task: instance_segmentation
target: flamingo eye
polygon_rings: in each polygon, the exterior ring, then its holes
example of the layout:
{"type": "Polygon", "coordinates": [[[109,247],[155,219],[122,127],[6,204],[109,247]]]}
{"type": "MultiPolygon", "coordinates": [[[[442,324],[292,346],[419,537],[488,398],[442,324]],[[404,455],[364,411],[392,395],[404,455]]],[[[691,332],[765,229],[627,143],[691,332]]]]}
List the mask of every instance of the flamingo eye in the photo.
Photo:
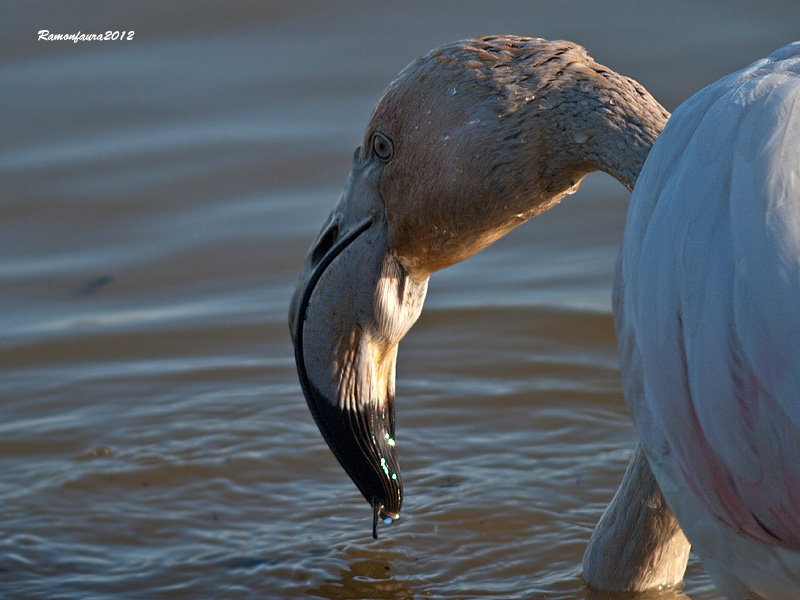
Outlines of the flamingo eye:
{"type": "Polygon", "coordinates": [[[393,145],[391,140],[385,135],[379,132],[373,133],[372,142],[372,151],[378,159],[384,162],[389,162],[393,155],[393,145]]]}

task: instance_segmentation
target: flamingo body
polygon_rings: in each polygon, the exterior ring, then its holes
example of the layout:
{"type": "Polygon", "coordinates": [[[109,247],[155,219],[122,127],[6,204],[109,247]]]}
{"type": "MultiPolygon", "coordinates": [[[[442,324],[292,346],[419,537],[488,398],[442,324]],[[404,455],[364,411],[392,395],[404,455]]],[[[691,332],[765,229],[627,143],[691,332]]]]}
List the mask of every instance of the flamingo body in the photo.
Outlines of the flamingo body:
{"type": "Polygon", "coordinates": [[[690,540],[717,585],[731,598],[793,599],[800,590],[800,162],[800,43],[789,46],[699,92],[671,117],[641,85],[595,62],[583,49],[570,42],[490,35],[441,46],[406,67],[384,93],[372,115],[343,192],[306,257],[292,301],[289,318],[301,387],[322,436],[372,509],[372,535],[377,537],[379,520],[399,518],[403,497],[394,422],[395,366],[399,343],[420,314],[431,274],[475,254],[518,225],[557,205],[590,171],[603,170],[634,191],[614,287],[614,310],[624,388],[641,440],[619,490],[594,529],[584,557],[584,582],[598,589],[636,591],[678,585],[686,568],[690,540]]]}
{"type": "Polygon", "coordinates": [[[730,597],[791,598],[800,591],[800,43],[792,44],[700,91],[675,112],[652,149],[634,189],[615,282],[614,309],[625,395],[656,479],[678,521],[715,582],[730,597]]]}

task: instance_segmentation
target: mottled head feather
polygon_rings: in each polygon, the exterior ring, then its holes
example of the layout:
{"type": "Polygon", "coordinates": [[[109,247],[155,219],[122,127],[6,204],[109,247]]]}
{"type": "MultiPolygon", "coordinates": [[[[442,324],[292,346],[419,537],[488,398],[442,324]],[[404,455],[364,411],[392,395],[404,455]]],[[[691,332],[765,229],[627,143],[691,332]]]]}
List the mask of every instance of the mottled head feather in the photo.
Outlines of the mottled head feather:
{"type": "Polygon", "coordinates": [[[568,42],[509,36],[493,36],[461,41],[438,48],[407,66],[385,92],[374,111],[366,133],[363,153],[367,151],[374,132],[381,132],[393,140],[394,155],[382,174],[380,187],[390,225],[390,249],[413,274],[422,277],[474,254],[518,225],[555,204],[591,170],[605,169],[631,188],[646,155],[669,115],[640,85],[596,63],[581,46],[568,42]]]}

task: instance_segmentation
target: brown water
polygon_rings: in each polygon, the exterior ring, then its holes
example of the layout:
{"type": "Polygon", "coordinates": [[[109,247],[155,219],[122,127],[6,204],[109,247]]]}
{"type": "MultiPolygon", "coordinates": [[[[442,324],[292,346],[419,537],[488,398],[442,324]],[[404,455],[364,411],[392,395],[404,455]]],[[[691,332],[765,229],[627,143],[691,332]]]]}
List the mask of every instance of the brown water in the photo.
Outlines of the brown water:
{"type": "MultiPolygon", "coordinates": [[[[7,3],[0,11],[0,304],[0,596],[7,598],[587,598],[579,565],[589,533],[620,479],[636,439],[621,395],[610,308],[611,271],[624,223],[628,193],[607,176],[591,176],[576,195],[473,259],[434,276],[423,316],[401,346],[398,368],[397,437],[407,494],[403,518],[372,541],[370,509],[328,451],[305,406],[296,377],[285,315],[301,259],[341,189],[373,104],[400,67],[435,45],[477,34],[506,33],[572,39],[587,46],[598,60],[643,82],[670,110],[698,88],[794,39],[800,3],[692,2],[584,2],[334,3],[310,2],[7,3]],[[60,33],[135,30],[134,40],[96,43],[36,42],[39,29],[60,33]]],[[[683,591],[693,599],[719,598],[694,558],[683,591]]]]}

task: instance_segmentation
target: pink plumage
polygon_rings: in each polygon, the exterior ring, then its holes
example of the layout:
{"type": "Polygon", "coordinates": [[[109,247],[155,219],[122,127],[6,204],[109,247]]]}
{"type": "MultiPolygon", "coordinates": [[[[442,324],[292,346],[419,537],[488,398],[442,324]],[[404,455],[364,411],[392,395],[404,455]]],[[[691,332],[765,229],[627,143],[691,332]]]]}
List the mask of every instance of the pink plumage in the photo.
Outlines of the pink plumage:
{"type": "Polygon", "coordinates": [[[732,598],[753,592],[765,598],[788,598],[800,589],[800,43],[795,43],[699,92],[675,111],[652,150],[634,189],[618,268],[615,297],[615,316],[626,396],[660,487],[688,537],[717,584],[732,598]]]}

